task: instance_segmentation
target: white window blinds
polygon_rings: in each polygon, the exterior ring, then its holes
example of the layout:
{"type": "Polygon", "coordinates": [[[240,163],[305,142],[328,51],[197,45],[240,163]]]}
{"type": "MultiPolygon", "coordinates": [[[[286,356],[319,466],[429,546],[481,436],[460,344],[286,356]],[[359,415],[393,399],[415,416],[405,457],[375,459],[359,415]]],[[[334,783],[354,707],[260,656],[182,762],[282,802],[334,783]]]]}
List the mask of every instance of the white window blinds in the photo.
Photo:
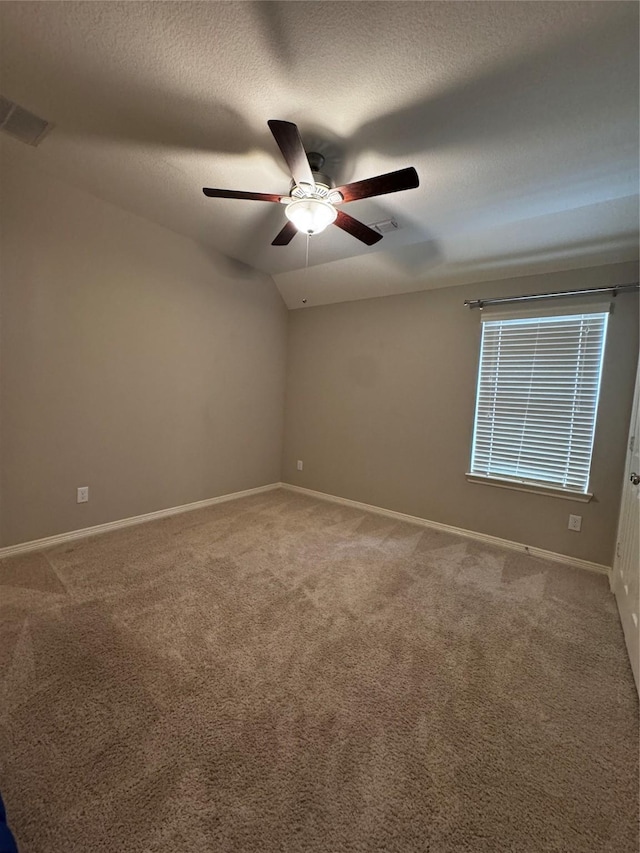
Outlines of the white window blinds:
{"type": "Polygon", "coordinates": [[[486,320],[482,323],[482,337],[471,466],[471,474],[546,485],[587,493],[588,486],[608,313],[602,312],[565,315],[486,320]]]}

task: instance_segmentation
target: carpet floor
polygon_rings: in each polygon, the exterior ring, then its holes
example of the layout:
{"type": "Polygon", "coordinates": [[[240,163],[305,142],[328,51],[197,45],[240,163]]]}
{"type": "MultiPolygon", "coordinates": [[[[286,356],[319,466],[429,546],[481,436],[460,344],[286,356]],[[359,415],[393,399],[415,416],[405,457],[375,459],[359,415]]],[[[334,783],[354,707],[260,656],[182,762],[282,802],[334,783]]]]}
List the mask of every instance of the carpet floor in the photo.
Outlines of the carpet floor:
{"type": "Polygon", "coordinates": [[[22,853],[277,853],[414,853],[542,853],[628,853],[638,850],[638,704],[614,602],[605,577],[280,489],[0,562],[0,787],[22,853]]]}

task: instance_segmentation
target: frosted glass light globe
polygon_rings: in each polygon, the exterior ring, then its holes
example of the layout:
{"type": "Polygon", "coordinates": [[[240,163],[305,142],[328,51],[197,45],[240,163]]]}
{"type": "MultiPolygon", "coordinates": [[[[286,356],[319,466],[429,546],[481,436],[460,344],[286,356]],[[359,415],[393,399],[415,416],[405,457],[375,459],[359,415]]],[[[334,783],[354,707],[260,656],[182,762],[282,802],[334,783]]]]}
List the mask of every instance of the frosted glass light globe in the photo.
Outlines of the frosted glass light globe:
{"type": "Polygon", "coordinates": [[[290,201],[285,210],[286,216],[296,227],[300,231],[311,235],[320,233],[330,224],[335,221],[337,214],[336,208],[332,204],[322,199],[308,198],[290,201]]]}

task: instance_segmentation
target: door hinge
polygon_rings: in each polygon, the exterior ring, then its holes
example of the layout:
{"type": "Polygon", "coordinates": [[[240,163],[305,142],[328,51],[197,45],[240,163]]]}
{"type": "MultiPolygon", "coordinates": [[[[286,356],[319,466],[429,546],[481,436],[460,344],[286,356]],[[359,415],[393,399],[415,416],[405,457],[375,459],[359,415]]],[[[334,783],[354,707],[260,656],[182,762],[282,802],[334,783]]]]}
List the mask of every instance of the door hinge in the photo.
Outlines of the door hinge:
{"type": "Polygon", "coordinates": [[[635,443],[635,435],[630,436],[629,447],[629,452],[632,453],[634,449],[635,443]]]}
{"type": "Polygon", "coordinates": [[[621,557],[620,548],[620,541],[618,541],[616,545],[616,555],[619,559],[621,557]]]}

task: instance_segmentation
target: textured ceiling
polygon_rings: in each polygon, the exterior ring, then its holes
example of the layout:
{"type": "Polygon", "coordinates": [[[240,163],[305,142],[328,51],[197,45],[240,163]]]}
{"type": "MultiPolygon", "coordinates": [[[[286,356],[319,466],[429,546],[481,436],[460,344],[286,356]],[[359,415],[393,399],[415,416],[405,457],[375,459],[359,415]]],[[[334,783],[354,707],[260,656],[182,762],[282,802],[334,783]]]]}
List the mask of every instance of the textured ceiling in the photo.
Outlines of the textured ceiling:
{"type": "Polygon", "coordinates": [[[6,139],[3,148],[107,200],[193,238],[272,275],[290,307],[336,301],[637,258],[638,246],[638,5],[634,2],[443,2],[306,2],[125,2],[1,2],[1,93],[57,125],[37,149],[6,139]],[[401,228],[370,249],[334,227],[309,240],[309,268],[304,270],[307,238],[299,234],[287,248],[269,245],[284,222],[283,207],[256,202],[204,198],[201,186],[287,193],[290,177],[266,124],[271,117],[296,122],[307,148],[325,153],[327,170],[338,184],[413,165],[422,179],[418,189],[349,204],[346,211],[367,223],[394,217],[401,228]]]}

